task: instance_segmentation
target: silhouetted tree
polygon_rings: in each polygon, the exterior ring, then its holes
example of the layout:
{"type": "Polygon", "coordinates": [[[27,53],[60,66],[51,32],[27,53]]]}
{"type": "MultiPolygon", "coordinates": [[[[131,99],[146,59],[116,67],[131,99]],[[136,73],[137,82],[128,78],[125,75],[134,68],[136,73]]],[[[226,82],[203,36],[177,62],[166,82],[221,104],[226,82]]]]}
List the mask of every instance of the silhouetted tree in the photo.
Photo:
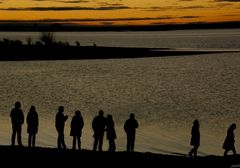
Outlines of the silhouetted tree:
{"type": "Polygon", "coordinates": [[[131,113],[130,116],[131,117],[127,120],[126,121],[124,125],[124,129],[127,135],[127,151],[130,152],[134,152],[135,139],[136,129],[139,126],[137,120],[136,121],[134,113],[131,113]]]}
{"type": "Polygon", "coordinates": [[[66,145],[64,139],[64,130],[65,122],[68,118],[68,116],[64,114],[64,108],[63,106],[59,106],[58,111],[56,115],[55,124],[56,129],[58,133],[58,137],[57,142],[58,148],[61,149],[61,148],[66,149],[66,145]]]}
{"type": "Polygon", "coordinates": [[[46,45],[51,45],[55,40],[54,33],[50,32],[42,32],[39,38],[40,42],[41,41],[46,45]]]}
{"type": "Polygon", "coordinates": [[[81,139],[80,139],[82,135],[82,131],[84,124],[83,118],[80,111],[78,109],[75,113],[75,114],[72,119],[71,123],[71,127],[70,136],[74,136],[73,137],[72,149],[76,149],[76,139],[78,143],[78,148],[80,151],[81,147],[81,139]]]}
{"type": "Polygon", "coordinates": [[[15,106],[11,111],[10,115],[12,124],[12,139],[11,137],[12,144],[10,145],[14,146],[15,145],[15,141],[16,135],[17,133],[17,138],[18,144],[19,146],[23,146],[21,138],[22,126],[22,125],[24,122],[24,115],[21,109],[21,104],[18,100],[15,104],[15,106]]]}
{"type": "Polygon", "coordinates": [[[28,113],[27,118],[27,125],[28,123],[27,130],[28,135],[29,133],[28,142],[28,147],[35,147],[35,143],[36,135],[38,131],[38,127],[39,123],[38,114],[36,111],[35,106],[31,106],[31,107],[28,113]]]}
{"type": "Polygon", "coordinates": [[[97,149],[97,145],[100,145],[98,146],[99,151],[102,151],[102,147],[104,134],[106,123],[106,118],[102,115],[104,115],[104,113],[101,109],[99,112],[99,115],[94,118],[92,123],[92,127],[94,132],[94,138],[93,151],[96,151],[97,149]]]}
{"type": "Polygon", "coordinates": [[[200,134],[199,127],[200,127],[198,119],[197,121],[196,119],[193,123],[192,129],[191,132],[191,136],[192,134],[191,139],[190,145],[194,146],[193,147],[189,153],[189,156],[193,156],[191,155],[194,154],[194,157],[197,157],[197,151],[200,145],[200,134]]]}
{"type": "Polygon", "coordinates": [[[234,133],[235,128],[236,130],[236,125],[234,122],[228,129],[226,138],[225,139],[223,146],[223,149],[225,149],[224,156],[226,156],[229,151],[232,150],[233,154],[236,155],[236,151],[234,143],[235,143],[235,139],[233,138],[235,138],[234,133]]]}
{"type": "Polygon", "coordinates": [[[109,151],[110,151],[114,152],[116,149],[115,141],[116,137],[115,127],[114,126],[114,122],[112,118],[112,115],[108,114],[107,116],[106,125],[107,138],[109,142],[109,151]]]}

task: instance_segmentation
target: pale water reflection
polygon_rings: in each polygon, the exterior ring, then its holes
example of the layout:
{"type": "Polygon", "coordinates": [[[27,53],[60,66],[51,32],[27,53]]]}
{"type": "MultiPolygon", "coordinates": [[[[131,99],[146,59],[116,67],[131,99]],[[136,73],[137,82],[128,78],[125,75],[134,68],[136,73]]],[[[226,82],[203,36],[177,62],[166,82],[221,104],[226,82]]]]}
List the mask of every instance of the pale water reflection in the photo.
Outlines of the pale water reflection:
{"type": "MultiPolygon", "coordinates": [[[[129,113],[134,112],[139,122],[135,151],[166,153],[188,153],[191,148],[190,143],[192,121],[199,118],[201,137],[200,155],[211,154],[223,155],[222,145],[227,129],[231,123],[235,122],[238,126],[235,132],[236,138],[236,151],[240,151],[239,117],[240,101],[240,60],[239,53],[219,54],[191,56],[153,58],[127,59],[55,61],[0,62],[0,96],[1,100],[0,107],[1,114],[0,119],[0,145],[10,145],[11,130],[10,117],[10,111],[17,100],[21,101],[25,117],[31,105],[35,105],[39,116],[39,130],[36,141],[36,146],[56,147],[57,135],[54,125],[55,116],[58,106],[63,105],[69,117],[65,129],[65,140],[69,149],[72,144],[72,137],[70,137],[70,122],[72,117],[77,109],[81,110],[85,123],[82,139],[82,149],[92,149],[93,135],[91,124],[93,118],[101,108],[106,114],[112,114],[115,121],[117,136],[116,144],[118,150],[126,150],[126,137],[123,128],[124,121],[129,117],[129,113]]],[[[23,143],[27,146],[26,122],[23,127],[23,143]]],[[[108,150],[108,143],[105,136],[103,150],[108,150]]]]}

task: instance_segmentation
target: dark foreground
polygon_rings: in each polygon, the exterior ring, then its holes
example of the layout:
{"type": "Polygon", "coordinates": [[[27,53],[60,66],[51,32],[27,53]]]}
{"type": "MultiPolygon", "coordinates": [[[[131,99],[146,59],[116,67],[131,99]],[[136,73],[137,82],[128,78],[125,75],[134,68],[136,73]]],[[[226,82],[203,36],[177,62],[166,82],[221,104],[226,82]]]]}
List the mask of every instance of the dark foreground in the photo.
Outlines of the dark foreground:
{"type": "Polygon", "coordinates": [[[65,149],[67,150],[61,150],[54,148],[34,148],[20,147],[0,146],[0,161],[2,165],[9,166],[17,165],[17,167],[34,167],[43,166],[47,167],[51,165],[60,167],[64,166],[69,167],[124,167],[180,167],[184,168],[187,167],[224,167],[228,168],[235,167],[240,167],[240,156],[229,156],[225,157],[219,156],[208,156],[195,158],[191,158],[186,156],[166,155],[149,153],[145,153],[133,152],[135,153],[119,152],[112,153],[106,152],[94,152],[86,150],[79,151],[75,150],[65,149]]]}
{"type": "Polygon", "coordinates": [[[158,48],[160,49],[152,48],[141,48],[119,47],[112,47],[90,46],[66,46],[38,45],[40,46],[32,45],[5,45],[7,46],[2,45],[0,48],[0,61],[14,61],[37,60],[68,60],[87,59],[91,59],[126,58],[152,57],[171,56],[189,55],[204,54],[216,53],[229,52],[234,52],[232,51],[204,51],[182,50],[177,50],[165,48],[158,48]]]}

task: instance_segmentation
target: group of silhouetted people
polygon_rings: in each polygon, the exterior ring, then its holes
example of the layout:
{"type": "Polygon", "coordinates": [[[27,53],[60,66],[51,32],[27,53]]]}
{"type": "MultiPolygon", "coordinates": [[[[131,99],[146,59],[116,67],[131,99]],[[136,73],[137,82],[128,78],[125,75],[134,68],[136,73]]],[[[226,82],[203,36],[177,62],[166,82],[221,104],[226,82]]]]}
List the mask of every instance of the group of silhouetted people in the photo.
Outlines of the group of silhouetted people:
{"type": "MultiPolygon", "coordinates": [[[[93,138],[94,136],[93,151],[102,151],[103,139],[105,131],[109,142],[109,151],[113,153],[116,149],[115,139],[117,138],[112,115],[108,114],[107,117],[104,117],[104,112],[100,109],[99,115],[94,118],[92,122],[92,128],[94,133],[93,138]]],[[[17,136],[18,146],[23,146],[21,139],[22,125],[24,122],[24,115],[21,109],[21,104],[19,101],[15,103],[15,107],[12,109],[10,114],[12,125],[12,146],[16,145],[15,144],[16,134],[17,136]]],[[[81,149],[81,142],[82,130],[84,126],[84,121],[80,111],[77,110],[72,118],[70,134],[73,138],[72,145],[72,149],[76,149],[76,143],[79,150],[81,149]]],[[[35,106],[31,106],[27,116],[27,133],[29,134],[28,141],[28,147],[35,147],[35,141],[38,130],[39,121],[38,114],[36,110],[35,106]]],[[[60,149],[66,149],[66,146],[64,138],[64,131],[65,123],[69,117],[65,114],[63,106],[59,106],[58,111],[55,118],[55,127],[57,131],[58,135],[57,142],[57,147],[60,149]]],[[[126,121],[124,125],[124,129],[127,135],[127,151],[132,152],[134,151],[134,144],[135,140],[136,128],[138,128],[138,123],[133,113],[131,113],[130,118],[126,121]]]]}
{"type": "MultiPolygon", "coordinates": [[[[197,152],[200,145],[200,131],[199,129],[200,125],[198,120],[194,120],[191,132],[191,138],[190,145],[191,145],[194,147],[190,150],[189,155],[190,157],[195,156],[193,157],[197,157],[197,152]]],[[[234,123],[232,124],[231,124],[227,131],[227,135],[223,144],[223,146],[222,146],[225,151],[224,152],[224,156],[226,156],[229,151],[232,151],[234,155],[236,155],[236,151],[234,143],[235,143],[235,140],[234,131],[236,128],[236,124],[234,123]]]]}
{"type": "MultiPolygon", "coordinates": [[[[117,138],[112,115],[108,114],[107,117],[104,117],[104,112],[100,109],[98,116],[94,117],[92,123],[92,127],[94,134],[93,151],[102,151],[103,139],[105,132],[106,132],[108,143],[109,141],[109,147],[108,151],[113,152],[117,149],[116,148],[115,139],[117,138]]],[[[21,104],[19,101],[15,103],[15,107],[12,109],[10,114],[12,125],[12,130],[11,145],[14,146],[15,144],[16,134],[17,136],[18,146],[23,146],[21,139],[22,125],[24,122],[24,115],[21,109],[21,104]]],[[[38,114],[36,110],[35,106],[31,106],[27,115],[27,133],[29,134],[28,139],[28,147],[35,147],[35,141],[38,130],[39,121],[38,114]]],[[[84,126],[84,121],[80,111],[77,110],[72,118],[70,134],[73,138],[72,145],[72,149],[76,149],[76,144],[78,145],[78,149],[81,150],[81,142],[82,130],[84,126]]],[[[56,115],[55,122],[55,126],[58,134],[57,143],[57,147],[60,149],[66,149],[66,145],[64,139],[64,129],[65,123],[68,118],[64,111],[64,107],[59,105],[58,111],[56,115]]],[[[134,150],[135,137],[136,133],[136,128],[138,128],[138,122],[135,118],[134,113],[130,113],[130,118],[125,121],[124,127],[127,137],[127,152],[133,152],[134,150]]],[[[192,157],[192,156],[197,157],[197,152],[200,145],[200,125],[198,120],[194,120],[191,132],[191,138],[190,145],[194,147],[189,151],[189,156],[192,157]]],[[[227,129],[227,135],[223,144],[224,156],[231,150],[235,156],[236,154],[234,132],[236,128],[236,124],[234,123],[227,129]]]]}

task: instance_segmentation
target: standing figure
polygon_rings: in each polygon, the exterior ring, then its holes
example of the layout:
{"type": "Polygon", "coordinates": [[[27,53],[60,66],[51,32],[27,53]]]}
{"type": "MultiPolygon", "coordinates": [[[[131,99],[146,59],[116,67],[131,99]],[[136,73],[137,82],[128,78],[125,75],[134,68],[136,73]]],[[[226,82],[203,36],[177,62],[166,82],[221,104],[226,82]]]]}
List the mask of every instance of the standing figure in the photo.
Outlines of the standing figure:
{"type": "Polygon", "coordinates": [[[31,106],[31,107],[27,116],[27,125],[28,123],[27,130],[28,135],[29,133],[28,142],[28,147],[35,147],[35,143],[36,135],[38,131],[38,127],[39,123],[38,114],[36,111],[35,106],[31,106]]]}
{"type": "Polygon", "coordinates": [[[80,151],[81,147],[81,138],[80,140],[82,133],[82,131],[84,124],[83,118],[80,111],[78,109],[75,113],[75,114],[72,119],[71,123],[71,127],[70,136],[74,136],[73,137],[72,149],[76,149],[76,140],[78,144],[78,148],[80,151]]]}
{"type": "Polygon", "coordinates": [[[130,117],[128,120],[127,119],[124,125],[124,129],[127,135],[127,151],[130,152],[134,152],[135,136],[136,132],[136,128],[138,128],[138,123],[136,119],[135,120],[135,116],[133,112],[132,114],[131,112],[130,117]]]}
{"type": "Polygon", "coordinates": [[[109,142],[109,151],[111,152],[115,152],[116,148],[115,142],[116,136],[115,128],[114,126],[114,122],[112,118],[112,115],[108,114],[107,117],[106,124],[106,128],[107,138],[109,142]]]}
{"type": "Polygon", "coordinates": [[[226,156],[228,152],[228,151],[232,150],[234,155],[236,155],[236,151],[234,143],[235,143],[234,134],[234,130],[236,129],[236,125],[234,122],[228,129],[226,138],[225,139],[223,146],[223,149],[225,149],[224,156],[226,156]]]}
{"type": "Polygon", "coordinates": [[[15,141],[16,135],[17,133],[17,138],[18,144],[19,146],[23,146],[21,138],[22,126],[22,125],[24,122],[24,115],[22,110],[21,109],[21,104],[19,101],[15,103],[15,107],[12,109],[10,114],[12,126],[12,135],[11,139],[12,143],[11,145],[13,146],[15,145],[15,141]]]}
{"type": "Polygon", "coordinates": [[[103,115],[104,113],[101,109],[99,112],[99,115],[94,118],[92,123],[92,127],[94,132],[93,138],[94,137],[93,151],[96,151],[97,149],[97,144],[98,146],[99,151],[102,151],[102,147],[104,134],[106,123],[106,119],[103,115]]]}
{"type": "Polygon", "coordinates": [[[56,113],[55,126],[58,133],[58,137],[57,142],[58,148],[61,149],[61,148],[66,149],[66,147],[64,139],[64,130],[65,122],[68,118],[68,116],[64,114],[64,108],[63,106],[59,106],[58,111],[57,115],[56,113]]]}
{"type": "Polygon", "coordinates": [[[198,119],[197,121],[196,119],[193,123],[193,124],[191,132],[191,140],[190,145],[194,146],[193,147],[189,153],[189,155],[191,158],[193,153],[195,158],[196,156],[197,158],[197,151],[200,145],[200,134],[199,127],[200,127],[198,119]]]}

